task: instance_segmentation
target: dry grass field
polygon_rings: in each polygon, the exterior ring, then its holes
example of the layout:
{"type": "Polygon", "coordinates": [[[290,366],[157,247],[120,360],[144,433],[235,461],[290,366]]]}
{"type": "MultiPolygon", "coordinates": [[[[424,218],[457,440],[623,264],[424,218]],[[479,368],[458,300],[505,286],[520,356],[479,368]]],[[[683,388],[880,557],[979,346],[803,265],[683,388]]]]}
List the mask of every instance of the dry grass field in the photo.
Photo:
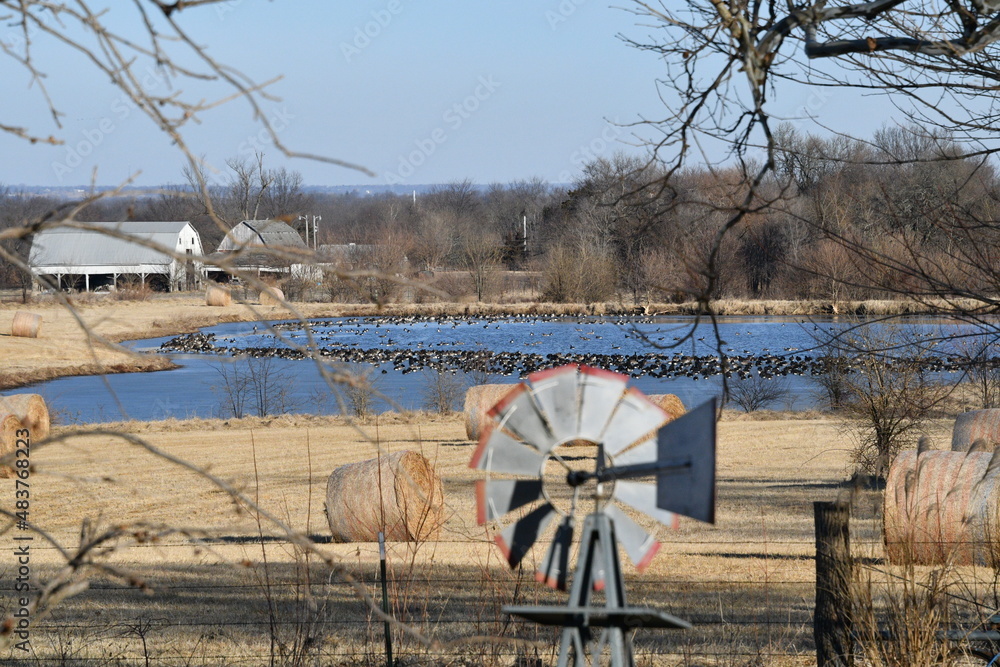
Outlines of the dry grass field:
{"type": "MultiPolygon", "coordinates": [[[[519,571],[509,571],[492,539],[497,527],[476,525],[473,484],[478,475],[467,467],[475,445],[466,439],[462,416],[384,414],[353,423],[338,417],[283,417],[221,421],[194,420],[100,425],[89,435],[62,427],[32,452],[30,520],[47,533],[32,540],[30,568],[33,587],[60,582],[74,593],[33,621],[29,654],[10,648],[0,658],[16,665],[384,665],[383,625],[372,606],[381,599],[376,543],[331,544],[324,514],[325,481],[335,467],[403,449],[423,452],[444,481],[445,523],[440,540],[388,544],[389,596],[398,664],[491,665],[553,663],[557,644],[556,632],[506,618],[503,604],[559,603],[566,598],[535,583],[533,571],[544,550],[536,546],[519,571]],[[310,538],[308,549],[290,539],[285,529],[310,538]],[[212,483],[207,474],[241,493],[241,500],[212,483]]],[[[629,602],[663,609],[696,624],[688,631],[640,631],[635,638],[639,665],[815,665],[812,643],[814,576],[812,503],[848,495],[850,443],[835,420],[820,417],[744,420],[730,415],[719,424],[717,523],[713,527],[683,519],[679,531],[661,530],[662,549],[643,575],[625,561],[629,602]]],[[[58,375],[150,369],[165,362],[115,350],[110,342],[190,331],[213,323],[289,315],[288,311],[245,304],[210,309],[200,295],[180,295],[133,303],[94,298],[80,302],[75,315],[58,303],[0,304],[0,319],[23,309],[43,315],[42,333],[38,339],[14,338],[0,328],[0,387],[58,375]]],[[[878,493],[864,492],[854,498],[855,551],[880,559],[878,493]]],[[[0,535],[0,614],[17,611],[15,528],[0,535]]],[[[307,304],[297,310],[310,317],[373,313],[372,308],[307,304]]],[[[14,480],[0,480],[0,507],[11,508],[15,502],[14,480]]],[[[931,436],[946,443],[952,422],[933,422],[931,436]]]]}
{"type": "MultiPolygon", "coordinates": [[[[474,448],[465,438],[461,416],[387,414],[354,424],[341,418],[293,417],[220,421],[163,422],[108,425],[226,481],[297,532],[314,537],[318,554],[307,554],[287,540],[281,529],[193,472],[113,434],[74,435],[67,429],[56,430],[56,442],[33,450],[31,518],[71,553],[85,539],[120,526],[123,535],[96,548],[94,561],[107,569],[83,568],[90,588],[64,601],[32,630],[33,658],[65,664],[268,664],[273,655],[284,665],[309,656],[303,664],[383,664],[382,625],[348,579],[378,597],[376,543],[330,544],[323,506],[326,478],[336,466],[403,449],[418,450],[433,462],[444,483],[446,522],[440,541],[388,544],[390,593],[394,614],[405,625],[394,629],[396,654],[407,664],[509,664],[517,654],[551,659],[557,643],[553,632],[508,619],[499,611],[503,604],[558,603],[563,597],[535,584],[532,571],[543,550],[535,547],[521,572],[510,572],[492,541],[493,527],[476,526],[473,484],[478,474],[467,467],[474,448]]],[[[837,425],[832,420],[722,421],[719,426],[717,525],[709,526],[683,519],[680,530],[660,532],[663,548],[641,576],[625,562],[629,602],[657,607],[697,623],[694,631],[641,631],[635,640],[642,664],[810,664],[813,585],[812,502],[845,494],[848,454],[837,425]]],[[[35,540],[31,575],[44,584],[66,563],[57,550],[35,540]]],[[[861,532],[873,529],[863,517],[854,523],[861,532]]],[[[8,531],[2,553],[11,553],[8,531]]]]}

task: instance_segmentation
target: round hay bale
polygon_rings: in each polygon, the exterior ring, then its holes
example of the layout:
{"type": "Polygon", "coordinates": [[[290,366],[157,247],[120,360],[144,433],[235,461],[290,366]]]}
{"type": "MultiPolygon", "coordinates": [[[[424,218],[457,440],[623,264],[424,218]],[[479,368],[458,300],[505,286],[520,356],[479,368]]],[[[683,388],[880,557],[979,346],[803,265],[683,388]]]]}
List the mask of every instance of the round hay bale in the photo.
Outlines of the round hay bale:
{"type": "Polygon", "coordinates": [[[17,431],[25,427],[17,416],[10,414],[0,415],[0,458],[3,462],[0,465],[0,478],[9,478],[14,476],[14,471],[13,466],[14,462],[14,458],[7,458],[16,450],[17,431]]]}
{"type": "Polygon", "coordinates": [[[276,306],[281,305],[285,298],[282,290],[276,287],[269,287],[261,292],[259,296],[259,304],[262,306],[276,306]]]}
{"type": "Polygon", "coordinates": [[[483,385],[474,385],[467,390],[465,397],[464,407],[466,434],[469,440],[478,441],[488,420],[487,413],[497,402],[517,385],[511,384],[485,384],[483,385]]]}
{"type": "Polygon", "coordinates": [[[988,452],[964,452],[929,450],[921,452],[911,450],[899,454],[891,466],[886,482],[883,504],[883,536],[889,561],[895,563],[968,565],[973,564],[995,566],[1000,562],[1000,465],[989,466],[995,454],[988,452]]]}
{"type": "Polygon", "coordinates": [[[49,411],[43,397],[38,394],[16,394],[5,396],[0,396],[0,415],[8,414],[16,416],[30,431],[30,436],[33,441],[44,439],[50,432],[51,423],[49,411]]]}
{"type": "Polygon", "coordinates": [[[436,539],[440,534],[443,521],[443,488],[439,477],[425,457],[414,451],[399,451],[386,456],[341,466],[333,471],[328,480],[326,499],[327,520],[334,540],[342,542],[375,541],[380,530],[384,532],[386,541],[419,541],[436,539]]]}
{"type": "Polygon", "coordinates": [[[670,422],[686,414],[686,409],[680,398],[673,394],[650,394],[646,397],[652,402],[665,411],[670,417],[670,422]]]}
{"type": "Polygon", "coordinates": [[[37,338],[39,336],[42,319],[41,315],[31,313],[24,311],[17,311],[14,316],[11,327],[11,335],[17,337],[37,338]]]}
{"type": "Polygon", "coordinates": [[[1000,409],[985,409],[966,412],[957,416],[953,429],[951,450],[956,451],[967,451],[976,440],[985,439],[990,446],[995,446],[1000,443],[1000,409]]]}
{"type": "Polygon", "coordinates": [[[222,307],[231,305],[232,301],[231,291],[227,287],[217,284],[211,284],[207,287],[206,296],[206,305],[216,307],[222,307]]]}

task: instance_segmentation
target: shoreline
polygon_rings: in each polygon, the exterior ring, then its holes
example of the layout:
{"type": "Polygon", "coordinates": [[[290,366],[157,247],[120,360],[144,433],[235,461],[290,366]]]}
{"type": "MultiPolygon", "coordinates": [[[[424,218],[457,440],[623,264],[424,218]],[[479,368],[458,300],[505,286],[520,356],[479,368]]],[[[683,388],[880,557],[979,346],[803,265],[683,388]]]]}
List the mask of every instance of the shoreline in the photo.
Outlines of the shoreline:
{"type": "MultiPolygon", "coordinates": [[[[7,391],[62,377],[167,370],[178,366],[163,356],[127,351],[118,344],[127,341],[193,333],[204,327],[240,322],[349,317],[440,317],[575,316],[579,317],[612,316],[650,317],[699,315],[698,303],[651,303],[644,306],[630,306],[619,303],[569,304],[535,302],[507,303],[351,304],[333,303],[291,303],[289,308],[241,302],[222,307],[206,306],[203,293],[160,294],[146,301],[119,301],[107,296],[79,295],[71,299],[68,306],[51,298],[23,304],[6,299],[0,306],[0,317],[11,316],[18,310],[40,314],[43,322],[38,338],[18,338],[0,328],[0,357],[6,361],[0,375],[0,390],[7,391]]],[[[831,302],[827,301],[750,301],[720,300],[712,303],[715,316],[875,317],[939,314],[947,308],[935,309],[926,304],[898,301],[831,302]]],[[[973,309],[977,304],[970,301],[966,306],[973,309]]]]}

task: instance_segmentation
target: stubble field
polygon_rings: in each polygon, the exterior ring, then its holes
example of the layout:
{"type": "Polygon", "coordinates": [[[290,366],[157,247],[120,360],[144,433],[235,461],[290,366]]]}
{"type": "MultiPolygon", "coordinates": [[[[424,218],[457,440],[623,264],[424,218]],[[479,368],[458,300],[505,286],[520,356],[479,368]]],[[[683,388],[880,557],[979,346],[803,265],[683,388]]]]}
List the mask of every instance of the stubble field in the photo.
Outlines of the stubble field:
{"type": "MultiPolygon", "coordinates": [[[[80,664],[140,664],[147,659],[160,664],[267,664],[271,656],[318,655],[321,664],[382,663],[382,627],[360,590],[381,600],[377,584],[378,552],[376,543],[331,544],[324,514],[325,479],[336,466],[404,449],[419,451],[433,463],[443,482],[446,522],[440,539],[419,544],[397,542],[388,544],[390,605],[402,625],[394,629],[396,655],[415,663],[456,664],[506,663],[517,654],[550,658],[556,643],[552,632],[507,619],[499,609],[504,604],[559,603],[564,597],[534,583],[533,568],[543,552],[536,546],[521,572],[510,572],[492,541],[494,526],[477,526],[473,486],[479,474],[467,466],[475,446],[466,439],[462,417],[384,415],[354,424],[339,418],[285,417],[259,420],[109,424],[133,440],[111,434],[79,435],[59,428],[55,441],[32,451],[32,518],[72,557],[79,544],[116,528],[122,534],[88,553],[104,569],[84,568],[73,576],[90,581],[88,589],[62,602],[31,630],[35,657],[80,664]],[[294,546],[280,528],[194,471],[149,452],[137,439],[228,483],[297,533],[314,538],[316,554],[294,546]]],[[[640,631],[636,651],[653,664],[737,664],[759,654],[769,664],[809,664],[813,589],[812,501],[834,499],[843,494],[849,453],[835,421],[822,420],[724,421],[719,424],[717,524],[712,527],[684,519],[678,531],[662,530],[663,547],[643,575],[625,562],[629,602],[659,608],[697,623],[694,631],[640,631]]],[[[35,538],[31,575],[42,585],[65,566],[65,556],[35,538]]],[[[873,518],[858,517],[856,531],[873,531],[873,518]]]]}

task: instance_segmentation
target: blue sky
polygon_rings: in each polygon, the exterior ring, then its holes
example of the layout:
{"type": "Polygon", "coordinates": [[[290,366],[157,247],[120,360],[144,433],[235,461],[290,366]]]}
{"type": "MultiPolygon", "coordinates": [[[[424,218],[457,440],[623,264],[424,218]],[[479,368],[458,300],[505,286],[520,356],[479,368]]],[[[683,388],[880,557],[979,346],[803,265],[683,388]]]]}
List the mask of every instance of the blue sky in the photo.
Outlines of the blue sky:
{"type": "MultiPolygon", "coordinates": [[[[245,104],[235,101],[206,113],[187,135],[194,151],[222,171],[228,158],[247,158],[262,149],[267,166],[298,170],[309,185],[441,183],[468,178],[480,184],[538,177],[553,182],[573,181],[585,160],[619,151],[642,153],[635,145],[649,132],[622,125],[664,114],[655,84],[663,66],[653,54],[632,49],[618,38],[619,32],[640,39],[648,32],[631,13],[594,0],[512,0],[508,2],[384,0],[361,2],[231,0],[218,5],[181,11],[176,17],[219,61],[230,64],[258,81],[283,76],[270,90],[282,100],[265,102],[265,110],[290,148],[363,164],[377,176],[305,160],[286,160],[261,137],[245,104]]],[[[0,106],[0,122],[25,123],[41,135],[55,134],[67,142],[58,147],[32,145],[6,135],[0,136],[0,184],[70,185],[88,183],[96,172],[97,184],[113,186],[140,169],[139,185],[180,182],[183,157],[142,115],[123,106],[120,93],[77,56],[52,47],[39,58],[58,107],[67,113],[62,131],[55,127],[28,76],[7,63],[0,76],[9,103],[0,106]]],[[[127,3],[113,3],[112,25],[134,33],[139,24],[127,3]]],[[[783,102],[791,114],[816,102],[815,92],[796,90],[783,102]]],[[[836,113],[837,101],[823,98],[824,113],[836,113]]],[[[12,29],[0,26],[0,39],[11,39],[12,29]]]]}

